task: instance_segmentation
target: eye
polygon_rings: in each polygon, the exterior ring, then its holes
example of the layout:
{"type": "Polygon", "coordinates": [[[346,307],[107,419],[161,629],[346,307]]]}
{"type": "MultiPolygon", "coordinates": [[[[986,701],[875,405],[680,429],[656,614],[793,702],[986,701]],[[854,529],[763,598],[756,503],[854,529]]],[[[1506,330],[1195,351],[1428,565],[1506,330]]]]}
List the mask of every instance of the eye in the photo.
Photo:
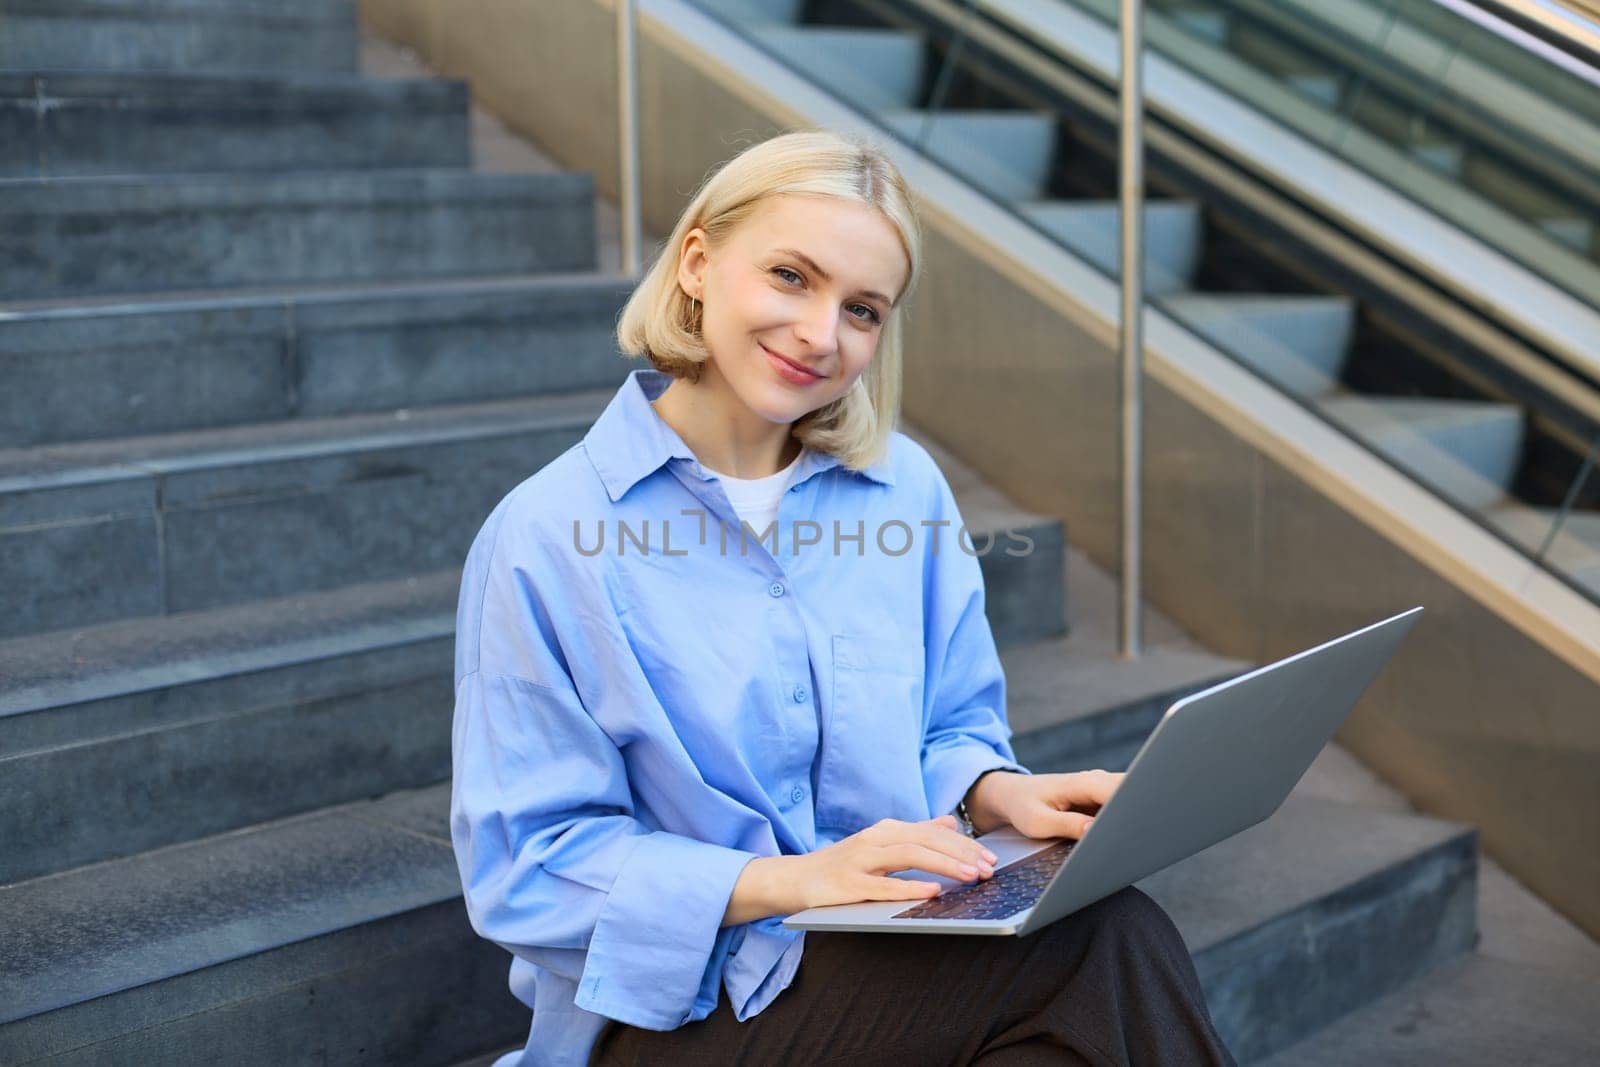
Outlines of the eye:
{"type": "Polygon", "coordinates": [[[792,284],[798,284],[803,282],[803,277],[797,272],[789,268],[780,266],[773,268],[772,273],[776,274],[788,281],[792,280],[792,284]]]}
{"type": "Polygon", "coordinates": [[[879,321],[880,317],[874,309],[867,305],[857,303],[851,306],[852,314],[858,309],[865,314],[856,315],[861,321],[875,323],[879,321]]]}

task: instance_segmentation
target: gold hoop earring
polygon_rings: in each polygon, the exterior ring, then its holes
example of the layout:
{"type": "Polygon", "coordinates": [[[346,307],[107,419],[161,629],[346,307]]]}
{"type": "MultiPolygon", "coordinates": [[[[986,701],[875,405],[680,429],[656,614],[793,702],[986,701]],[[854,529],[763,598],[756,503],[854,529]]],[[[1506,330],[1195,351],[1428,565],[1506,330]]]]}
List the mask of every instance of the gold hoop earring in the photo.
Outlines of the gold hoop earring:
{"type": "Polygon", "coordinates": [[[702,319],[700,308],[700,303],[695,297],[690,297],[691,304],[690,327],[691,332],[698,333],[701,331],[702,319]]]}

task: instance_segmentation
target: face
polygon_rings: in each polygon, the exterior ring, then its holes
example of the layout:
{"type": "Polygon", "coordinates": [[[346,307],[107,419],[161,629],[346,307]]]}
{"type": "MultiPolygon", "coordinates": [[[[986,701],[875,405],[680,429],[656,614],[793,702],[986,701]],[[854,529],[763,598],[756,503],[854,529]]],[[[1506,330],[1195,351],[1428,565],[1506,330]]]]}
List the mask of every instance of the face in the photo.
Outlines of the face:
{"type": "Polygon", "coordinates": [[[873,358],[886,318],[910,273],[895,227],[875,208],[837,198],[786,195],[768,198],[715,249],[698,228],[686,235],[680,258],[679,286],[702,303],[702,336],[714,367],[707,368],[750,409],[770,421],[788,423],[841,397],[851,389],[873,358]]]}

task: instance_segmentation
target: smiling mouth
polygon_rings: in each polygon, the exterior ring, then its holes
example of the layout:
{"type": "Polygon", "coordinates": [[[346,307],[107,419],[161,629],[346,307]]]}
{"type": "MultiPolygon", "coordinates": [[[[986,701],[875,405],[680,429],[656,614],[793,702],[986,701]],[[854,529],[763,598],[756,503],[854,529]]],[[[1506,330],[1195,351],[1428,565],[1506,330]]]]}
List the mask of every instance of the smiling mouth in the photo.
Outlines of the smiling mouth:
{"type": "Polygon", "coordinates": [[[774,358],[800,372],[808,375],[819,380],[827,376],[821,374],[782,356],[768,348],[763,344],[761,346],[765,352],[774,358]]]}

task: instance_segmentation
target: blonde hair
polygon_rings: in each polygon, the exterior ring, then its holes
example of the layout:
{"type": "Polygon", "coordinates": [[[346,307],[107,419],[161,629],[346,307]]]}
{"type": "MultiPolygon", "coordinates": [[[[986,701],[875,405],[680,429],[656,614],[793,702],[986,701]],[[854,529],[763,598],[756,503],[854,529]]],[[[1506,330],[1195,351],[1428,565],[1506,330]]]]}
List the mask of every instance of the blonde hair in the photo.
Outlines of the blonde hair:
{"type": "Polygon", "coordinates": [[[630,297],[619,318],[616,337],[623,354],[647,358],[660,371],[695,383],[708,356],[694,303],[678,284],[677,275],[684,239],[691,229],[702,227],[712,248],[720,244],[768,198],[781,195],[824,196],[860,203],[878,209],[897,231],[911,271],[884,322],[875,354],[853,387],[842,397],[798,419],[791,430],[802,445],[837,456],[843,465],[857,470],[881,459],[898,415],[902,381],[902,310],[920,275],[921,233],[908,190],[898,169],[876,146],[829,131],[803,131],[784,134],[747,148],[707,177],[680,217],[669,239],[630,297]]]}

